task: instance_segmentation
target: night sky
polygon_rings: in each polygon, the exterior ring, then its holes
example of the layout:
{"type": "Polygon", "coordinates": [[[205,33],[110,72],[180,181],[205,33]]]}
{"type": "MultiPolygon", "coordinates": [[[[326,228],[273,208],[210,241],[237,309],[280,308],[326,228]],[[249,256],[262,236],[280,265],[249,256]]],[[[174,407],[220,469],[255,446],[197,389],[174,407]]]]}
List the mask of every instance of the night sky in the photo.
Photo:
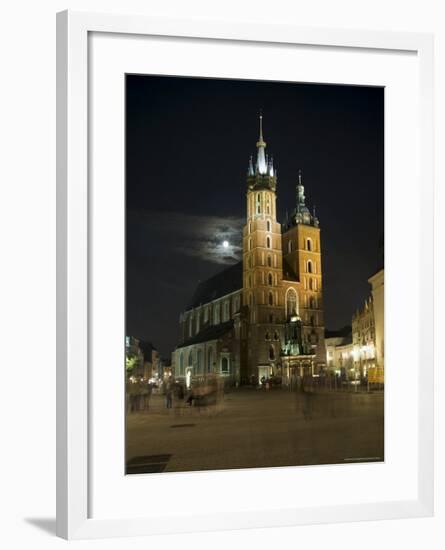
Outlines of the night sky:
{"type": "Polygon", "coordinates": [[[126,333],[151,342],[167,358],[177,343],[179,313],[184,310],[197,284],[241,259],[241,233],[246,213],[246,174],[249,156],[255,154],[258,135],[258,114],[262,109],[264,138],[278,172],[277,195],[279,221],[284,221],[286,209],[291,213],[295,205],[295,188],[298,170],[302,170],[307,206],[315,205],[321,228],[325,328],[336,329],[351,323],[351,315],[369,294],[368,277],[383,265],[383,222],[384,216],[383,153],[384,104],[382,88],[188,78],[129,75],[126,80],[126,263],[126,333]],[[231,244],[226,250],[221,244],[225,239],[231,244]]]}

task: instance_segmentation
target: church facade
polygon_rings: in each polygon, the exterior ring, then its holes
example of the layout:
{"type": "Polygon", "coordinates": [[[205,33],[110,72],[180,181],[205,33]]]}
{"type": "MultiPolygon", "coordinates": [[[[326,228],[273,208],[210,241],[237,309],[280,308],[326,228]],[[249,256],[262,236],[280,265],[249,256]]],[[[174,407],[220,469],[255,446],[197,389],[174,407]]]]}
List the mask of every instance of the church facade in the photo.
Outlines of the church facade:
{"type": "Polygon", "coordinates": [[[299,172],[296,187],[296,204],[291,216],[283,223],[278,222],[276,204],[277,194],[277,174],[272,158],[267,155],[260,117],[260,128],[256,159],[250,158],[247,174],[246,205],[246,223],[243,230],[243,260],[199,284],[187,308],[180,316],[180,342],[171,357],[176,379],[184,379],[188,387],[193,381],[218,376],[233,384],[255,383],[272,377],[288,384],[295,375],[317,375],[326,365],[322,289],[322,260],[319,219],[307,209],[301,172],[299,172]]]}

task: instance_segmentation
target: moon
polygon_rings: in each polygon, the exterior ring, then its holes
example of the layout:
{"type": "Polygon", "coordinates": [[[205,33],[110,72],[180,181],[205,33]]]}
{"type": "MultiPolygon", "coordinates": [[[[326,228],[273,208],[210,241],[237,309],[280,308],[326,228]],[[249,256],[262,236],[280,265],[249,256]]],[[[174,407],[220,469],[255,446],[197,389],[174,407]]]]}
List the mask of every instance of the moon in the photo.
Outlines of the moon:
{"type": "Polygon", "coordinates": [[[223,248],[228,248],[229,246],[229,242],[226,240],[224,240],[222,244],[223,248]]]}

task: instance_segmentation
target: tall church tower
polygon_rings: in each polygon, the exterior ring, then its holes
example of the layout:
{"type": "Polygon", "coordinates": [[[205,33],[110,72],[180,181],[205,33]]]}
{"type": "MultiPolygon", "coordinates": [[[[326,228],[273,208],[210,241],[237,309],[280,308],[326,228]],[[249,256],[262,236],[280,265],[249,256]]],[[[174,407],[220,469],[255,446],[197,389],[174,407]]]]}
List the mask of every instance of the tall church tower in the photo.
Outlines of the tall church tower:
{"type": "Polygon", "coordinates": [[[276,199],[277,173],[273,164],[273,160],[266,152],[266,143],[263,138],[262,115],[259,119],[259,138],[256,145],[257,149],[256,159],[250,158],[247,176],[247,218],[243,233],[243,304],[247,305],[248,312],[247,361],[245,376],[268,377],[274,373],[275,364],[279,364],[280,358],[283,304],[280,290],[283,270],[281,225],[277,222],[276,199]]]}

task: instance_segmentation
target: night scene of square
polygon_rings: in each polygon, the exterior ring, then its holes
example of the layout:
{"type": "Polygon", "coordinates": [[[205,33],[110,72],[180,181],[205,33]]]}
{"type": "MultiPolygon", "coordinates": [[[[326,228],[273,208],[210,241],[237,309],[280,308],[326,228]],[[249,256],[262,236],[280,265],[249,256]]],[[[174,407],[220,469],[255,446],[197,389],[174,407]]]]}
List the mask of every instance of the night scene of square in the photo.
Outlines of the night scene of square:
{"type": "Polygon", "coordinates": [[[126,75],[126,285],[125,384],[126,396],[126,474],[133,474],[376,462],[384,461],[384,88],[374,87],[141,75],[126,75]]]}

